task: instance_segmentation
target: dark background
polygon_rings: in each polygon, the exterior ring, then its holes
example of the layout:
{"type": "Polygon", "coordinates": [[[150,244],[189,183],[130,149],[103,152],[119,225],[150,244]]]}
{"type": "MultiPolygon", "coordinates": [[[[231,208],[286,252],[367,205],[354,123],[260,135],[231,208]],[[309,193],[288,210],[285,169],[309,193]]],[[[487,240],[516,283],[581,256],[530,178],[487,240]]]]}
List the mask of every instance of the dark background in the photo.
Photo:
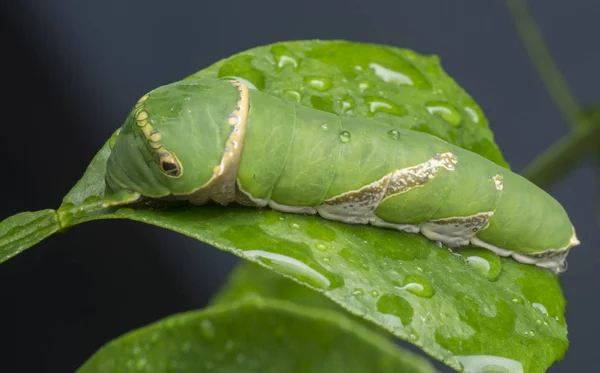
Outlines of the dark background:
{"type": "MultiPolygon", "coordinates": [[[[76,0],[32,1],[5,1],[1,3],[0,119],[1,191],[0,219],[21,211],[58,207],[64,194],[74,185],[97,150],[124,119],[134,102],[146,91],[188,75],[230,55],[255,46],[291,39],[342,39],[389,44],[441,56],[444,69],[462,85],[483,108],[507,161],[518,171],[568,130],[530,63],[502,1],[393,1],[309,0],[293,2],[277,1],[201,1],[115,0],[96,2],[76,0]]],[[[100,221],[82,225],[52,237],[0,266],[0,372],[72,372],[103,344],[125,332],[171,314],[204,306],[237,260],[233,256],[169,231],[128,221],[100,221]]],[[[569,269],[561,278],[567,302],[570,348],[565,358],[549,372],[597,372],[597,341],[600,330],[598,268],[600,261],[598,219],[598,164],[591,161],[574,170],[565,180],[548,189],[569,211],[583,244],[570,256],[569,269]]],[[[598,87],[600,4],[597,0],[531,1],[532,9],[556,58],[578,97],[585,103],[600,101],[598,87]]]]}

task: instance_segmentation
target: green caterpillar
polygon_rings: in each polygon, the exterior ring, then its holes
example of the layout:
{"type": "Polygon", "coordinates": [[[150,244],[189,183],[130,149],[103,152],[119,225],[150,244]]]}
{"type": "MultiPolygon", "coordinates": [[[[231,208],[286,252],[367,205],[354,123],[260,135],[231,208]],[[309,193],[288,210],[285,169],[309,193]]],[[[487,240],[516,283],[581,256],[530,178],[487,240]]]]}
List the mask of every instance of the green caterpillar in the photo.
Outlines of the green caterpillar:
{"type": "Polygon", "coordinates": [[[548,194],[525,179],[476,154],[424,133],[396,128],[372,119],[344,117],[288,102],[257,90],[249,91],[245,84],[237,80],[198,79],[181,81],[157,88],[141,98],[132,110],[115,141],[107,166],[105,206],[131,203],[143,197],[170,200],[186,200],[196,205],[213,201],[223,204],[234,202],[292,213],[317,214],[324,218],[352,224],[369,224],[420,234],[453,248],[470,244],[492,250],[502,256],[511,256],[521,262],[535,264],[558,273],[566,270],[566,256],[571,248],[579,244],[575,231],[563,207],[548,194]]]}

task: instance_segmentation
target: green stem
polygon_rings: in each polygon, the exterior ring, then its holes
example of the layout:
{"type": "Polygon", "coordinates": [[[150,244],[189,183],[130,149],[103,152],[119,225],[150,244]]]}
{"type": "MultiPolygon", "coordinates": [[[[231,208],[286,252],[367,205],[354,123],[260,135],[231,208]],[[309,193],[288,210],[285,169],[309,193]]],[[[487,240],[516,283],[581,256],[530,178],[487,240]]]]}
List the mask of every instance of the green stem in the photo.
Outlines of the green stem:
{"type": "Polygon", "coordinates": [[[563,177],[570,171],[574,169],[577,164],[582,158],[596,150],[600,141],[600,122],[593,126],[586,126],[573,131],[556,142],[536,158],[522,171],[522,175],[540,187],[545,188],[563,177]]]}
{"type": "Polygon", "coordinates": [[[516,28],[524,44],[526,50],[533,65],[562,116],[572,128],[578,127],[584,119],[579,115],[581,109],[577,99],[570,88],[566,80],[549,52],[538,25],[530,13],[526,0],[507,0],[507,7],[512,17],[516,28]]]}

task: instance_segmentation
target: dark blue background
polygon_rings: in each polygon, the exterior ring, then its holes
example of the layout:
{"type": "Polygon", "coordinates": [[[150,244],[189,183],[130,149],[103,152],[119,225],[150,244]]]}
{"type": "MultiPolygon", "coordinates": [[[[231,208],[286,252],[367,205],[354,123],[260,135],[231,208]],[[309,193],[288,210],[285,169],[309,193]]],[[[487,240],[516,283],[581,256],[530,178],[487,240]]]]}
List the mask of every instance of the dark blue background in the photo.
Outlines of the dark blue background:
{"type": "MultiPolygon", "coordinates": [[[[0,153],[2,157],[0,219],[20,211],[59,207],[62,197],[81,176],[90,159],[123,120],[138,97],[156,86],[177,80],[230,55],[255,46],[291,39],[341,39],[388,44],[440,56],[445,70],[461,84],[483,108],[507,161],[518,171],[568,130],[530,63],[502,1],[395,1],[309,0],[293,2],[277,1],[171,1],[145,0],[92,2],[76,0],[2,2],[1,63],[0,153]]],[[[233,256],[166,230],[127,221],[102,221],[81,225],[64,234],[56,235],[0,266],[0,344],[1,372],[72,372],[104,343],[123,333],[173,313],[203,307],[237,260],[233,256]]],[[[570,348],[565,359],[549,372],[597,372],[597,340],[600,329],[600,305],[598,209],[597,162],[589,161],[577,168],[561,182],[548,189],[569,211],[583,243],[569,258],[570,270],[561,276],[567,302],[570,348]]],[[[600,4],[595,0],[549,1],[531,1],[533,12],[556,59],[581,101],[590,104],[599,100],[598,87],[600,4]]]]}

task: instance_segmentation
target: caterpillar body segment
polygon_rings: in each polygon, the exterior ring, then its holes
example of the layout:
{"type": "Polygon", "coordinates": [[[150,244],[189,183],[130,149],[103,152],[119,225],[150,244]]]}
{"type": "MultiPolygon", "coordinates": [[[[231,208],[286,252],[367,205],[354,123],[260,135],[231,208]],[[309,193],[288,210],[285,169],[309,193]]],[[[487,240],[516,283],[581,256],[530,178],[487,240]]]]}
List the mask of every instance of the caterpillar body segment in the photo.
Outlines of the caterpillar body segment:
{"type": "Polygon", "coordinates": [[[257,90],[249,90],[242,82],[203,79],[182,81],[158,88],[142,98],[133,109],[116,141],[107,165],[107,190],[106,205],[128,203],[141,197],[187,200],[195,204],[203,204],[211,200],[221,203],[235,202],[249,206],[268,207],[285,212],[311,214],[351,224],[368,224],[420,234],[454,248],[470,244],[490,249],[503,256],[513,256],[516,260],[548,268],[557,273],[565,269],[565,258],[570,249],[579,243],[567,214],[555,199],[522,177],[476,154],[424,133],[396,128],[372,119],[344,117],[291,103],[257,90]]]}

